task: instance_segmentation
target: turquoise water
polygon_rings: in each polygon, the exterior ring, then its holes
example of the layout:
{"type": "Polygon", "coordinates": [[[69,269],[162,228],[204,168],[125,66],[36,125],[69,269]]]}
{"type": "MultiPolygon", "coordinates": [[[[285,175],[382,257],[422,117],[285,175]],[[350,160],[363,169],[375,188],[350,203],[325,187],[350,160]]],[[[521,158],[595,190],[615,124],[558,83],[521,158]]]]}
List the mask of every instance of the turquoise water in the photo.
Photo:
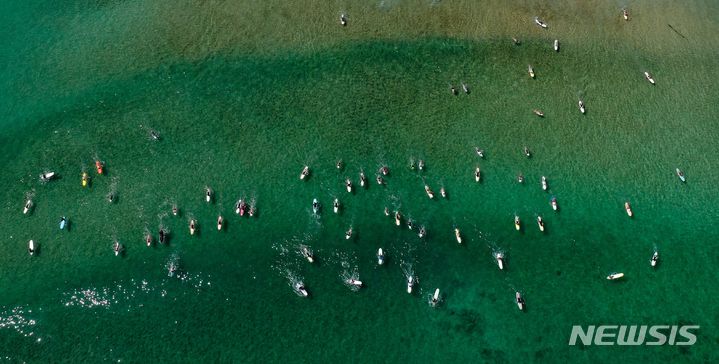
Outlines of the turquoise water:
{"type": "Polygon", "coordinates": [[[716,3],[696,2],[683,6],[651,2],[611,5],[526,2],[521,5],[423,2],[264,4],[212,2],[177,8],[166,4],[112,2],[4,5],[0,122],[2,238],[0,262],[0,353],[7,361],[342,361],[582,361],[586,362],[635,361],[711,362],[717,359],[712,287],[717,278],[715,190],[718,125],[715,121],[716,3]],[[694,347],[568,347],[571,326],[593,324],[701,324],[694,347]],[[426,240],[383,215],[384,206],[401,212],[429,230],[426,240]],[[171,230],[170,246],[144,247],[145,228],[156,236],[160,224],[171,230]],[[257,200],[257,218],[239,218],[232,209],[240,197],[257,200]],[[348,195],[342,184],[348,176],[357,184],[360,169],[368,175],[369,187],[348,195]],[[404,271],[410,264],[420,281],[415,295],[405,293],[404,271]],[[312,296],[307,300],[295,296],[287,276],[303,279],[312,296]],[[342,274],[356,272],[366,286],[355,293],[341,283],[342,274]],[[449,199],[427,199],[423,185],[447,188],[449,199]],[[299,243],[312,247],[318,260],[311,266],[297,253],[299,243]],[[391,169],[385,188],[373,182],[377,169],[386,163],[391,169]],[[435,310],[427,305],[427,295],[439,286],[444,300],[435,310]],[[60,179],[43,185],[36,177],[46,168],[59,172],[60,179]],[[506,271],[498,270],[491,254],[498,249],[507,254],[506,271]],[[472,93],[452,96],[448,84],[469,83],[472,93]],[[114,238],[126,245],[124,257],[114,257],[111,247],[114,238]],[[25,249],[30,238],[40,244],[39,256],[29,257],[25,249]],[[36,204],[30,216],[20,214],[27,193],[36,204]],[[655,248],[662,254],[659,268],[652,270],[647,262],[655,248]],[[380,246],[388,253],[387,265],[377,267],[375,253],[380,246]],[[535,13],[551,24],[545,32],[530,23],[535,13]],[[523,292],[528,311],[518,311],[513,291],[523,292]],[[541,235],[532,221],[539,213],[546,219],[546,233],[541,235]],[[335,24],[340,10],[351,14],[346,30],[335,24]],[[427,161],[425,172],[409,170],[410,159],[427,161]],[[609,282],[604,277],[615,270],[627,274],[625,281],[609,282]],[[94,173],[94,158],[106,161],[106,176],[94,173]],[[225,231],[217,232],[214,225],[218,213],[228,218],[225,231]],[[199,221],[199,234],[190,237],[187,225],[191,217],[199,221]],[[70,231],[60,231],[56,223],[62,215],[70,217],[70,231]],[[618,9],[629,4],[633,21],[621,21],[618,9]],[[319,218],[311,213],[313,197],[325,206],[319,218]],[[83,169],[93,177],[89,189],[79,185],[83,169]],[[313,168],[307,182],[297,179],[304,164],[313,168]],[[203,202],[206,185],[217,193],[212,204],[203,202]],[[335,196],[344,204],[341,215],[330,212],[335,196]],[[511,225],[515,213],[525,222],[520,234],[511,225]],[[658,82],[653,88],[641,76],[647,68],[658,82]],[[575,105],[579,96],[586,102],[588,113],[582,116],[575,105]],[[689,181],[682,185],[673,173],[679,166],[689,181]],[[168,277],[169,262],[180,264],[179,274],[168,277]],[[462,229],[463,245],[455,243],[452,228],[462,229]],[[481,165],[483,181],[475,184],[472,171],[481,165]],[[540,176],[548,176],[550,192],[540,190],[540,176]],[[630,220],[622,208],[630,200],[635,216],[630,220]],[[555,195],[561,210],[554,214],[548,202],[555,195]],[[484,147],[487,159],[478,160],[473,147],[484,147]],[[554,37],[563,43],[559,54],[550,49],[554,37]],[[356,236],[347,242],[343,232],[352,225],[356,236]],[[113,205],[104,198],[111,189],[119,198],[113,205]],[[525,70],[530,62],[538,75],[532,81],[525,70]],[[530,160],[521,155],[525,144],[534,152],[530,160]],[[535,107],[546,112],[542,120],[530,113],[535,107]],[[174,203],[182,209],[180,217],[169,214],[174,203]],[[159,142],[149,138],[149,129],[160,132],[159,142]],[[514,179],[519,172],[527,178],[523,186],[514,179]],[[684,35],[683,39],[665,25],[669,22],[684,35]]]}

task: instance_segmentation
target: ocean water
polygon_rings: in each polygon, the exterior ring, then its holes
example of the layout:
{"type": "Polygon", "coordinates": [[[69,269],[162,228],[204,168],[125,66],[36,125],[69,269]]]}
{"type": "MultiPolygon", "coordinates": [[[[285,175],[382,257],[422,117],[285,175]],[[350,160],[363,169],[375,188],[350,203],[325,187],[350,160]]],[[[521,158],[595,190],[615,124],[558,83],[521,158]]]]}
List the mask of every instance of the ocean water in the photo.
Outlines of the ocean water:
{"type": "Polygon", "coordinates": [[[708,1],[553,2],[398,1],[210,2],[101,1],[7,2],[1,3],[0,95],[0,211],[0,357],[9,362],[104,361],[159,362],[397,362],[618,362],[716,362],[719,339],[713,290],[717,277],[717,153],[716,58],[719,3],[708,1]],[[700,325],[695,346],[627,347],[567,346],[572,324],[700,325]],[[256,201],[258,213],[254,218],[236,216],[233,206],[239,198],[256,201]],[[170,245],[144,246],[145,230],[156,236],[161,225],[170,230],[170,245]],[[396,227],[384,207],[412,219],[416,228],[396,227]],[[420,280],[415,293],[406,294],[404,275],[411,269],[420,280]],[[341,280],[354,273],[366,286],[353,292],[341,280]],[[299,298],[290,287],[297,279],[305,282],[311,297],[299,298]],[[298,253],[300,244],[310,246],[318,259],[311,265],[298,253]],[[434,309],[426,301],[435,288],[441,288],[443,302],[434,309]],[[391,168],[384,187],[373,181],[382,164],[391,168]],[[37,178],[44,169],[58,172],[59,179],[43,184],[37,178]],[[521,291],[528,305],[523,313],[514,304],[514,291],[521,291]],[[451,95],[450,85],[469,84],[470,94],[451,95]],[[500,272],[491,254],[504,251],[506,268],[500,272]],[[615,270],[627,274],[623,281],[609,282],[604,277],[615,270]],[[387,264],[378,267],[375,255],[380,246],[387,253],[387,264]],[[31,257],[26,251],[30,238],[39,244],[39,254],[31,257]],[[121,258],[111,252],[115,238],[126,247],[121,258]],[[106,174],[94,173],[95,158],[106,162],[106,174]],[[662,256],[655,270],[648,262],[655,248],[662,256]],[[35,203],[30,215],[21,214],[28,195],[35,203]],[[223,232],[214,228],[218,213],[227,219],[223,232]],[[538,15],[550,25],[546,31],[531,23],[538,15]],[[198,234],[189,236],[188,220],[198,220],[198,234]],[[540,234],[533,219],[543,216],[547,230],[540,234]],[[330,211],[334,197],[343,203],[340,215],[330,211]],[[515,213],[524,221],[521,233],[512,228],[515,213]],[[305,164],[312,168],[306,182],[297,178],[305,164]],[[360,170],[369,178],[367,189],[358,188],[360,170]],[[69,217],[69,230],[58,230],[59,217],[69,217]],[[88,189],[80,185],[83,170],[92,177],[88,189]],[[318,217],[311,212],[314,197],[323,205],[318,217]],[[204,202],[204,188],[215,191],[213,203],[204,202]],[[342,11],[350,16],[347,28],[337,24],[342,11]],[[420,159],[427,163],[423,172],[408,167],[420,159]],[[685,185],[673,173],[678,166],[687,174],[685,185]],[[631,22],[621,20],[621,7],[630,8],[631,22]],[[346,193],[344,179],[352,178],[356,191],[346,193]],[[438,195],[431,201],[423,191],[426,183],[438,195]],[[653,73],[657,86],[643,79],[645,69],[653,73]],[[587,104],[586,116],[576,108],[579,97],[587,104]],[[622,206],[631,201],[634,217],[628,218],[622,206]],[[453,227],[462,231],[463,245],[455,242],[453,227]],[[539,186],[543,174],[550,181],[548,193],[539,186]],[[482,168],[482,183],[473,181],[476,166],[482,168]],[[559,200],[559,213],[549,207],[552,196],[559,200]],[[478,159],[474,146],[484,148],[487,158],[478,159]],[[552,40],[560,39],[561,52],[552,51],[552,40]],[[419,226],[427,227],[427,238],[417,237],[419,226]],[[536,80],[528,77],[527,65],[535,67],[536,80]],[[356,234],[348,241],[343,234],[351,226],[356,234]],[[531,114],[534,107],[545,111],[542,119],[531,114]],[[105,199],[111,190],[118,197],[114,204],[105,199]],[[532,158],[522,156],[523,146],[531,148],[532,158]],[[180,207],[180,216],[170,214],[173,203],[180,207]],[[443,185],[449,198],[438,196],[443,185]],[[180,267],[170,276],[169,265],[180,267]]]}

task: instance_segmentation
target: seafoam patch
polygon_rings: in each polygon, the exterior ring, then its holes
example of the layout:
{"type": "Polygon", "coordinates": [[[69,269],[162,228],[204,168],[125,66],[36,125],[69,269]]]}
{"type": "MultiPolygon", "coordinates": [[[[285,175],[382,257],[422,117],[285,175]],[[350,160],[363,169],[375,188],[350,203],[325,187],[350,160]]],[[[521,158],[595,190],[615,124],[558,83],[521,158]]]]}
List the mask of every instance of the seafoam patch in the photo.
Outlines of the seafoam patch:
{"type": "Polygon", "coordinates": [[[142,307],[148,296],[155,296],[166,297],[168,294],[168,285],[175,284],[174,282],[179,281],[193,288],[195,294],[199,294],[206,288],[212,285],[210,277],[202,274],[192,274],[185,272],[175,272],[172,276],[162,280],[159,284],[155,284],[151,283],[146,280],[139,280],[131,279],[125,282],[118,282],[112,287],[98,287],[83,288],[68,292],[63,292],[61,300],[63,305],[67,307],[100,308],[108,308],[112,306],[118,306],[129,309],[142,307]]]}
{"type": "Polygon", "coordinates": [[[176,289],[178,281],[182,283],[181,287],[188,288],[193,288],[192,292],[199,295],[203,290],[212,286],[211,276],[201,273],[189,273],[182,268],[181,260],[178,254],[172,253],[163,266],[167,273],[167,278],[160,279],[158,283],[153,283],[145,279],[140,280],[132,279],[124,281],[116,281],[113,286],[105,287],[89,287],[61,293],[61,302],[66,307],[101,308],[108,308],[112,306],[129,309],[142,307],[147,298],[153,296],[167,297],[169,289],[176,289]]]}
{"type": "MultiPolygon", "coordinates": [[[[35,335],[35,327],[37,323],[36,320],[29,317],[34,311],[26,306],[18,306],[11,309],[3,308],[0,312],[0,330],[12,330],[26,337],[30,337],[35,335]]],[[[38,337],[37,342],[42,341],[38,337]]]]}

